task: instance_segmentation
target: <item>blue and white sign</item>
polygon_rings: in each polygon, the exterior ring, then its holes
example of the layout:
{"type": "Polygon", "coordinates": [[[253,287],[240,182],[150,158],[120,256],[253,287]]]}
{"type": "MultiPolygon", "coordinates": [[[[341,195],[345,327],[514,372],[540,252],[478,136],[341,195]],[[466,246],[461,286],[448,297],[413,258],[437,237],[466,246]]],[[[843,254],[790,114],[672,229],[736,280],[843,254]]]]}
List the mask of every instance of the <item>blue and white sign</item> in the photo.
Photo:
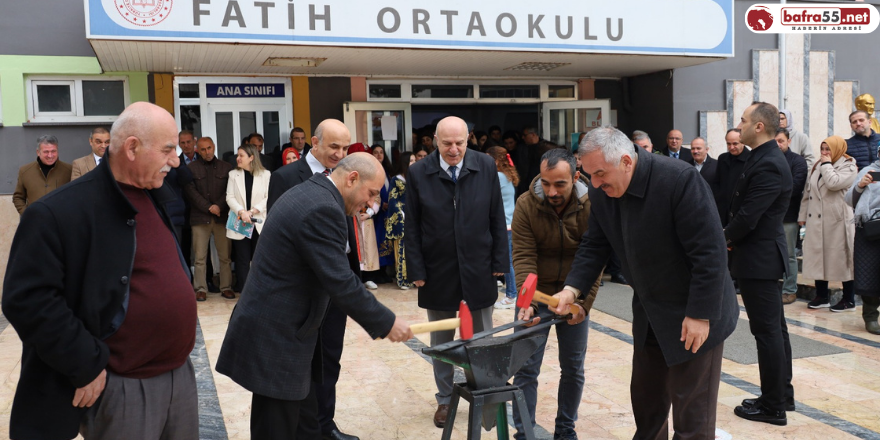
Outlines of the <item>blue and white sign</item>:
{"type": "Polygon", "coordinates": [[[271,0],[85,0],[87,37],[93,39],[310,45],[325,46],[533,51],[587,53],[612,53],[718,57],[733,56],[734,9],[732,0],[580,0],[516,0],[485,2],[466,0],[379,0],[356,2],[341,0],[306,2],[271,0]]]}
{"type": "Polygon", "coordinates": [[[206,88],[207,98],[276,98],[285,96],[285,85],[282,83],[254,83],[250,84],[234,83],[207,83],[206,88]]]}

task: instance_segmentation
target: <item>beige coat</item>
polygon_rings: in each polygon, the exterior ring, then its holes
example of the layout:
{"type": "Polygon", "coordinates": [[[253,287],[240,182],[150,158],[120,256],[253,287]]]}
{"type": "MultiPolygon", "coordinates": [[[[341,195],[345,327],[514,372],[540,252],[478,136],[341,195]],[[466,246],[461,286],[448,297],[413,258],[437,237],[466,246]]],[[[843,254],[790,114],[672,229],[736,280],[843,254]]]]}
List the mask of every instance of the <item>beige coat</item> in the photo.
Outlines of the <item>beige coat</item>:
{"type": "Polygon", "coordinates": [[[853,210],[845,203],[845,194],[857,176],[858,172],[855,160],[844,156],[832,165],[826,163],[811,171],[803,196],[798,221],[806,223],[806,233],[803,244],[803,274],[807,279],[833,281],[853,281],[853,245],[854,235],[853,210]]]}
{"type": "MultiPolygon", "coordinates": [[[[255,208],[259,211],[253,218],[262,220],[260,223],[255,223],[255,228],[258,233],[262,233],[262,228],[266,218],[268,194],[268,188],[271,174],[268,170],[265,170],[254,176],[251,201],[251,208],[255,208]]],[[[229,207],[230,211],[236,213],[242,210],[247,210],[246,205],[245,171],[238,169],[234,169],[229,172],[226,195],[226,202],[229,207]]],[[[228,238],[235,240],[242,240],[245,236],[227,229],[226,234],[228,238]]]]}
{"type": "Polygon", "coordinates": [[[72,166],[71,181],[83,175],[92,170],[97,166],[96,161],[94,154],[90,153],[88,155],[77,159],[73,161],[72,166]]]}

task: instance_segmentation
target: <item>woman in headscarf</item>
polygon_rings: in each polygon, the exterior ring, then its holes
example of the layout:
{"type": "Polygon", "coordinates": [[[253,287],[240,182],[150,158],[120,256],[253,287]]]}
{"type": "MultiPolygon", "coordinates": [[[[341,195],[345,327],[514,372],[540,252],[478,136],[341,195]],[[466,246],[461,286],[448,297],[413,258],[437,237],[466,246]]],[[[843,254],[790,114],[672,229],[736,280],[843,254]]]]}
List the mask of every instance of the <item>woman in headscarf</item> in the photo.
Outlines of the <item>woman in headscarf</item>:
{"type": "Polygon", "coordinates": [[[867,166],[860,171],[857,178],[846,194],[846,203],[854,208],[855,231],[854,242],[854,275],[855,293],[861,296],[863,305],[862,315],[865,322],[866,330],[870,333],[880,335],[880,324],[878,324],[878,306],[880,306],[880,255],[880,239],[871,240],[867,237],[864,227],[867,222],[873,219],[880,219],[880,184],[880,179],[874,180],[872,173],[880,173],[880,159],[867,166]]]}
{"type": "Polygon", "coordinates": [[[293,147],[289,147],[284,149],[282,153],[282,161],[283,165],[287,165],[296,162],[300,157],[299,152],[293,147]]]}
{"type": "Polygon", "coordinates": [[[853,254],[854,229],[853,218],[853,211],[847,206],[845,198],[846,192],[856,179],[857,171],[855,160],[846,154],[846,141],[838,136],[832,136],[822,142],[820,150],[820,158],[812,168],[805,187],[798,219],[799,225],[806,225],[806,233],[803,244],[803,276],[815,280],[816,296],[807,306],[812,309],[831,307],[833,312],[854,311],[853,254]],[[828,284],[830,280],[843,282],[843,298],[833,306],[829,305],[828,284]]]}

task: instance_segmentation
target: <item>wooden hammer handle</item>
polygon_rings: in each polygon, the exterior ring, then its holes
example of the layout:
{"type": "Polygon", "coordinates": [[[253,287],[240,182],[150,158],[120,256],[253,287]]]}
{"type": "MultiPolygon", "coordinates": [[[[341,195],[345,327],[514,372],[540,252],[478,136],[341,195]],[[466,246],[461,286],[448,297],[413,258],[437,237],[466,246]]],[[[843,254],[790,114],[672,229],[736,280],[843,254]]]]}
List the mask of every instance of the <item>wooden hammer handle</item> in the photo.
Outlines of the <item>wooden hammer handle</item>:
{"type": "Polygon", "coordinates": [[[440,320],[424,323],[419,323],[410,325],[411,331],[415,334],[439,331],[454,330],[460,328],[460,318],[450,318],[448,319],[440,320]]]}
{"type": "MultiPolygon", "coordinates": [[[[558,306],[559,302],[558,298],[548,295],[536,290],[533,297],[534,301],[554,307],[558,306]]],[[[579,313],[577,309],[569,305],[567,312],[562,315],[569,314],[575,315],[573,314],[579,313]]]]}

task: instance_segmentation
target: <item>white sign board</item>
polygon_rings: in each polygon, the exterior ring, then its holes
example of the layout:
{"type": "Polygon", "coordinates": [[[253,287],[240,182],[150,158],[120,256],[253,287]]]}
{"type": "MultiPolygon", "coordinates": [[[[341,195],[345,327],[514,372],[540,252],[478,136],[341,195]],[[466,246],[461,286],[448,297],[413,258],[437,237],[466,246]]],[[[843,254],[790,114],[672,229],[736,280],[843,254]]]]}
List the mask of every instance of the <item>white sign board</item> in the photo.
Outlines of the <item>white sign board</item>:
{"type": "Polygon", "coordinates": [[[532,51],[590,53],[614,53],[701,56],[733,56],[733,0],[621,0],[613,2],[602,0],[569,1],[565,0],[484,2],[457,0],[380,0],[360,2],[333,0],[306,2],[271,0],[85,0],[87,37],[93,39],[284,44],[330,46],[532,51]]]}

